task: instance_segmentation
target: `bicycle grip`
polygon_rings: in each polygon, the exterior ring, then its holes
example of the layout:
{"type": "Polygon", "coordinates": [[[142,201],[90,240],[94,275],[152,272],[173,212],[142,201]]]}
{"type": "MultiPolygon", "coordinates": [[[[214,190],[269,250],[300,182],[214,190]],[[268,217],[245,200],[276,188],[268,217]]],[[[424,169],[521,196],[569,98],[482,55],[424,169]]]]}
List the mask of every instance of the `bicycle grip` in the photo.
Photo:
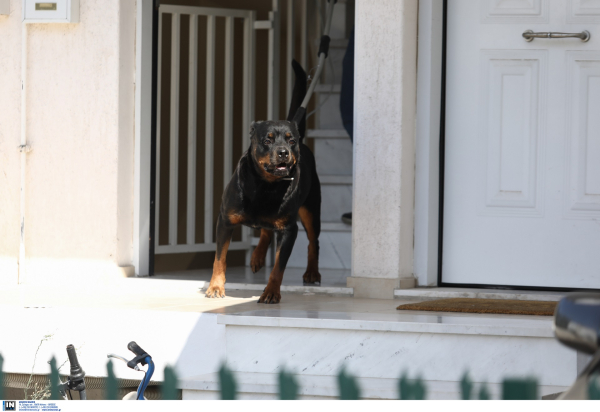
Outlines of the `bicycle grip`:
{"type": "Polygon", "coordinates": [[[70,366],[70,376],[71,380],[75,381],[79,381],[85,377],[85,373],[79,364],[75,348],[72,344],[68,344],[66,348],[69,360],[70,366]]]}
{"type": "Polygon", "coordinates": [[[127,346],[128,349],[132,352],[138,356],[142,356],[144,355],[148,356],[146,351],[143,350],[135,341],[131,341],[127,346]]]}

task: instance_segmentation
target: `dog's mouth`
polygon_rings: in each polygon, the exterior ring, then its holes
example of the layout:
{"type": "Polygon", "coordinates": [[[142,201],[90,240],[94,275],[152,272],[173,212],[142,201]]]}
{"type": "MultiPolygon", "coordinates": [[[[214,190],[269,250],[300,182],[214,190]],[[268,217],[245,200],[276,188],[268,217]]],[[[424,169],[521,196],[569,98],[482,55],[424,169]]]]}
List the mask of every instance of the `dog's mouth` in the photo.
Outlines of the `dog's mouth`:
{"type": "Polygon", "coordinates": [[[289,176],[292,167],[294,163],[290,163],[280,162],[282,163],[272,164],[265,164],[264,167],[266,171],[270,174],[275,176],[282,177],[289,176]]]}

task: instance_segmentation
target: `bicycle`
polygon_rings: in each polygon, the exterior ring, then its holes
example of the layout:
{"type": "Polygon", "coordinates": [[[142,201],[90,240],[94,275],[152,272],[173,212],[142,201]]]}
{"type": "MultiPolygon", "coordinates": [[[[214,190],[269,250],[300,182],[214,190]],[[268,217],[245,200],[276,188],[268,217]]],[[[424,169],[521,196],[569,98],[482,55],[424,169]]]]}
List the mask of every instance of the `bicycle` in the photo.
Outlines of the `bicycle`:
{"type": "Polygon", "coordinates": [[[128,367],[137,371],[142,371],[145,373],[144,377],[141,381],[136,392],[131,392],[124,396],[122,400],[148,400],[144,397],[144,393],[151,379],[155,369],[155,366],[151,356],[138,345],[135,341],[131,341],[126,347],[137,356],[128,361],[126,358],[115,354],[108,354],[107,357],[121,360],[125,362],[128,367]],[[145,371],[139,367],[139,363],[143,366],[148,365],[147,371],[145,371]]]}
{"type": "MultiPolygon", "coordinates": [[[[131,392],[124,396],[121,400],[148,400],[143,396],[154,372],[155,366],[151,356],[138,345],[135,341],[131,341],[126,347],[136,355],[133,359],[129,360],[122,356],[110,353],[106,355],[109,358],[113,358],[121,360],[125,362],[129,368],[146,373],[141,381],[136,392],[131,392]],[[139,365],[143,366],[148,365],[147,370],[142,369],[139,365]]],[[[79,391],[79,400],[87,400],[85,380],[85,373],[79,363],[75,349],[73,345],[69,344],[66,349],[68,355],[70,366],[70,373],[66,382],[60,381],[58,388],[59,394],[65,400],[74,400],[70,391],[79,391]]]]}

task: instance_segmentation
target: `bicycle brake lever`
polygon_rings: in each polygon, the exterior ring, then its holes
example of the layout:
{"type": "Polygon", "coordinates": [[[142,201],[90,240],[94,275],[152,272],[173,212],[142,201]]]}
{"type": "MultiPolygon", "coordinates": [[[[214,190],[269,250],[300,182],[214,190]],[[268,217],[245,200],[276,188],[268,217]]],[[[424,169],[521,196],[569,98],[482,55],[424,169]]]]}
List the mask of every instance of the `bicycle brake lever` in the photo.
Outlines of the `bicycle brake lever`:
{"type": "MultiPolygon", "coordinates": [[[[109,353],[108,355],[107,353],[107,358],[113,358],[118,359],[124,362],[129,365],[129,361],[124,357],[115,354],[109,353]]],[[[142,369],[136,364],[134,368],[131,368],[137,371],[142,371],[142,369]]]]}

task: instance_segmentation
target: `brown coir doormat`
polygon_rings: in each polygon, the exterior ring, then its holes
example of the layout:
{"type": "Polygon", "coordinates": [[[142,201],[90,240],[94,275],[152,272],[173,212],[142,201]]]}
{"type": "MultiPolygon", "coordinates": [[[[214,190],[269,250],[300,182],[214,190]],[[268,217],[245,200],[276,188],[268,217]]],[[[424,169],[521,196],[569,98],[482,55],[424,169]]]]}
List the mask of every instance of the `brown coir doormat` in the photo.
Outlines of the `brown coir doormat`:
{"type": "Polygon", "coordinates": [[[458,298],[453,299],[445,299],[428,301],[412,304],[399,305],[396,309],[400,310],[435,311],[444,312],[486,313],[503,314],[534,315],[553,316],[557,302],[536,301],[514,300],[490,299],[458,298]]]}

